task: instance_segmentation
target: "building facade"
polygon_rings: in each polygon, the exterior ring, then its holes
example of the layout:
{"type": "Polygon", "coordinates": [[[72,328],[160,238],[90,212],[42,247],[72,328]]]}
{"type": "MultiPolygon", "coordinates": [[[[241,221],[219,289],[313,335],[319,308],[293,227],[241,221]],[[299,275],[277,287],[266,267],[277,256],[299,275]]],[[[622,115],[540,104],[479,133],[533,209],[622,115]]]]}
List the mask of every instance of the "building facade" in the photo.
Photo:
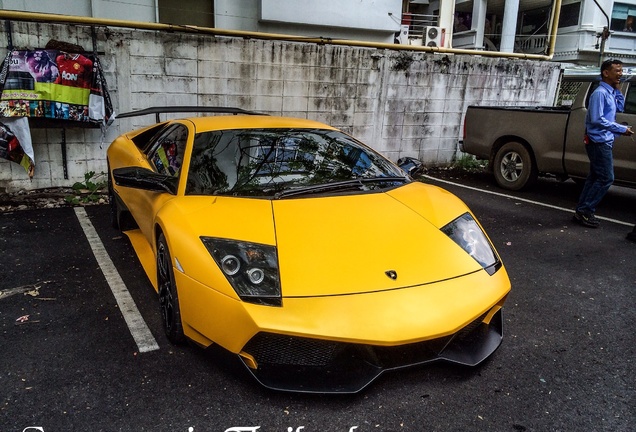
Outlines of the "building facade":
{"type": "Polygon", "coordinates": [[[547,54],[553,21],[558,14],[558,28],[553,61],[590,65],[598,64],[602,58],[620,58],[629,65],[636,65],[636,0],[354,0],[165,0],[128,0],[124,3],[114,0],[58,0],[54,2],[37,0],[0,0],[0,9],[47,13],[64,13],[70,15],[109,19],[164,23],[256,32],[386,43],[394,43],[509,53],[547,54]]]}
{"type": "Polygon", "coordinates": [[[553,61],[583,65],[596,65],[608,58],[619,58],[628,65],[636,65],[636,0],[564,0],[558,5],[552,0],[456,0],[454,17],[455,17],[452,41],[454,48],[459,48],[535,54],[548,52],[549,31],[556,16],[555,6],[559,6],[558,10],[558,26],[553,61]]]}
{"type": "Polygon", "coordinates": [[[565,0],[562,8],[554,60],[585,65],[599,64],[603,59],[612,58],[619,58],[627,65],[636,65],[636,10],[636,0],[623,0],[619,1],[603,0],[565,0]],[[608,28],[608,32],[604,33],[604,28],[608,28]]]}
{"type": "Polygon", "coordinates": [[[211,27],[226,29],[338,39],[346,39],[393,43],[395,35],[399,31],[402,18],[403,0],[256,0],[128,0],[124,3],[112,0],[58,0],[54,1],[28,0],[0,0],[0,9],[33,12],[64,14],[97,18],[211,27]]]}

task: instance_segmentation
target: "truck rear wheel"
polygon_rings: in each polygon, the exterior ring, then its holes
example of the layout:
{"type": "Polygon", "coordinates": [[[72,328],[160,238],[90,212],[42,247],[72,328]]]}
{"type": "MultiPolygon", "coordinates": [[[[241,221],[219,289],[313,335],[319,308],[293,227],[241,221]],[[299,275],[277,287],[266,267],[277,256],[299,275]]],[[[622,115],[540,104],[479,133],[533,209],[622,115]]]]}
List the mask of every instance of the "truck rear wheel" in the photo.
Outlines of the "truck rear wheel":
{"type": "Polygon", "coordinates": [[[519,190],[529,186],[535,182],[537,178],[537,169],[527,148],[519,142],[508,142],[501,147],[497,152],[494,159],[493,170],[496,182],[500,187],[510,190],[519,190]]]}

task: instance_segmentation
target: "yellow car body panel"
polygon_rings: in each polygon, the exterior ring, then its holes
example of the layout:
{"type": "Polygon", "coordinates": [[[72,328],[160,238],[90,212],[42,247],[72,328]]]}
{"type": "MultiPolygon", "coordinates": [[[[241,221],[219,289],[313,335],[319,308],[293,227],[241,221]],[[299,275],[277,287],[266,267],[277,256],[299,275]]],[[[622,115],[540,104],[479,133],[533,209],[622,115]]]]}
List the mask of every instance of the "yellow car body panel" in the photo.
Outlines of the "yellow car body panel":
{"type": "MultiPolygon", "coordinates": [[[[241,240],[270,245],[276,244],[272,212],[272,205],[269,200],[245,198],[223,197],[191,196],[178,198],[174,209],[175,213],[169,217],[179,218],[179,224],[183,224],[190,230],[190,234],[196,237],[203,236],[221,237],[230,239],[241,240]]],[[[173,223],[176,221],[172,220],[164,223],[173,223]]]]}
{"type": "Polygon", "coordinates": [[[293,128],[309,129],[313,128],[335,130],[335,128],[322,123],[306,119],[286,117],[266,116],[251,115],[249,116],[235,115],[237,116],[220,116],[198,117],[189,118],[188,120],[193,123],[197,131],[223,130],[240,129],[273,128],[282,128],[286,129],[293,128]]]}
{"type": "Polygon", "coordinates": [[[203,283],[226,296],[239,300],[238,296],[216,264],[201,240],[200,236],[207,236],[247,241],[263,244],[275,245],[275,235],[272,222],[271,205],[269,200],[247,199],[224,197],[190,197],[176,199],[160,211],[156,219],[157,226],[162,229],[166,237],[173,259],[178,261],[188,276],[203,283]]]}
{"type": "MultiPolygon", "coordinates": [[[[281,200],[276,201],[223,197],[186,197],[176,198],[160,212],[154,208],[160,226],[170,225],[172,230],[164,230],[174,258],[178,259],[188,275],[199,281],[205,281],[216,288],[226,279],[214,268],[214,262],[199,238],[205,236],[230,239],[277,246],[283,297],[305,297],[348,294],[386,290],[436,282],[480,270],[481,266],[435,226],[413,210],[388,194],[379,193],[346,196],[281,200]],[[386,271],[395,271],[398,277],[394,280],[386,275],[386,271]],[[365,209],[364,217],[356,216],[361,208],[365,209]],[[180,242],[172,241],[177,236],[180,242]]],[[[425,199],[427,191],[439,192],[435,187],[413,183],[398,189],[412,189],[410,200],[425,199]]],[[[448,203],[440,206],[457,210],[468,211],[460,202],[450,194],[444,197],[448,203]]],[[[231,296],[234,291],[228,286],[222,291],[231,296]]]]}
{"type": "Polygon", "coordinates": [[[457,196],[439,187],[418,182],[414,182],[405,187],[401,187],[388,191],[387,194],[392,197],[408,206],[414,211],[426,219],[437,228],[441,228],[469,209],[457,196]]]}
{"type": "Polygon", "coordinates": [[[181,305],[185,322],[193,333],[187,335],[197,340],[197,333],[235,353],[240,352],[248,341],[260,331],[296,336],[372,345],[393,346],[423,341],[453,334],[497,305],[501,305],[510,289],[508,274],[502,269],[492,277],[482,270],[465,276],[432,284],[393,290],[344,296],[327,296],[308,298],[284,298],[282,307],[278,308],[245,303],[222,294],[177,272],[175,277],[180,289],[181,305]]]}
{"type": "MultiPolygon", "coordinates": [[[[405,287],[440,281],[479,270],[481,266],[430,222],[400,201],[385,193],[273,201],[278,244],[281,279],[284,297],[302,297],[353,294],[405,287]],[[398,278],[392,279],[387,276],[386,271],[394,271],[398,278]]],[[[412,201],[416,193],[425,198],[427,190],[407,185],[398,189],[414,189],[410,197],[412,201]]]]}
{"type": "Polygon", "coordinates": [[[158,290],[156,268],[156,251],[143,235],[139,229],[129,230],[124,232],[129,239],[142,266],[149,280],[157,292],[158,290]]]}
{"type": "MultiPolygon", "coordinates": [[[[270,200],[217,197],[176,198],[159,212],[158,222],[161,227],[170,223],[171,229],[164,229],[173,259],[178,261],[182,270],[175,269],[184,321],[190,329],[234,352],[239,352],[244,343],[259,330],[383,345],[391,345],[429,339],[452,333],[488,310],[505,296],[511,287],[504,268],[491,277],[468,255],[425,219],[387,194],[369,194],[352,196],[275,201],[276,233],[270,200]],[[282,308],[249,304],[241,301],[214,262],[199,237],[207,235],[278,246],[283,300],[282,308]],[[373,217],[349,218],[360,208],[368,209],[373,217]],[[399,275],[395,281],[386,276],[385,270],[394,270],[399,275]],[[373,231],[374,227],[392,234],[380,237],[373,231]],[[402,220],[401,226],[384,226],[394,220],[402,220]],[[330,227],[327,235],[320,227],[330,227]],[[420,227],[422,232],[413,232],[413,227],[420,227]],[[389,219],[385,212],[393,212],[389,219]]],[[[154,261],[147,258],[148,243],[145,248],[137,243],[136,247],[149,276],[155,273],[154,261]]],[[[425,202],[425,192],[439,193],[438,188],[414,183],[404,187],[413,189],[425,202]]],[[[453,195],[447,195],[448,205],[441,207],[465,209],[453,195]]],[[[141,241],[139,234],[133,244],[141,241]]]]}

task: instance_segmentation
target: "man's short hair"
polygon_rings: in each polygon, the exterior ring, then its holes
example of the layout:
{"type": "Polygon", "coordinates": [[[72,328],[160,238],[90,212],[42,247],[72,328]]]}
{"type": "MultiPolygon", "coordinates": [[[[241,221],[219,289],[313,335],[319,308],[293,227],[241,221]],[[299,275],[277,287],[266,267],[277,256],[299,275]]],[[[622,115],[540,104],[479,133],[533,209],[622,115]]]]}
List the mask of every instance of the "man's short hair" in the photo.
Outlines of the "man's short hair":
{"type": "Polygon", "coordinates": [[[620,60],[616,59],[611,59],[604,61],[601,66],[600,70],[601,76],[603,71],[611,69],[613,65],[621,65],[624,63],[620,60]]]}

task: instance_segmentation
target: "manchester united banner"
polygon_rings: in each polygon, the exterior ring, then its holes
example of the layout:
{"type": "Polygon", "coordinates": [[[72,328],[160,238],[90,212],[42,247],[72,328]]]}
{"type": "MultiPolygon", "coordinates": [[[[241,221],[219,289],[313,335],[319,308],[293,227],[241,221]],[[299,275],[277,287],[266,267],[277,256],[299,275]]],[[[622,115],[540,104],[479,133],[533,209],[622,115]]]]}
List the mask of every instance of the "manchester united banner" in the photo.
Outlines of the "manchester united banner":
{"type": "Polygon", "coordinates": [[[8,53],[0,72],[0,89],[2,93],[0,100],[0,117],[37,117],[84,122],[94,122],[105,123],[112,113],[112,107],[98,56],[87,53],[69,53],[57,50],[42,49],[40,50],[15,50],[8,53]]]}

